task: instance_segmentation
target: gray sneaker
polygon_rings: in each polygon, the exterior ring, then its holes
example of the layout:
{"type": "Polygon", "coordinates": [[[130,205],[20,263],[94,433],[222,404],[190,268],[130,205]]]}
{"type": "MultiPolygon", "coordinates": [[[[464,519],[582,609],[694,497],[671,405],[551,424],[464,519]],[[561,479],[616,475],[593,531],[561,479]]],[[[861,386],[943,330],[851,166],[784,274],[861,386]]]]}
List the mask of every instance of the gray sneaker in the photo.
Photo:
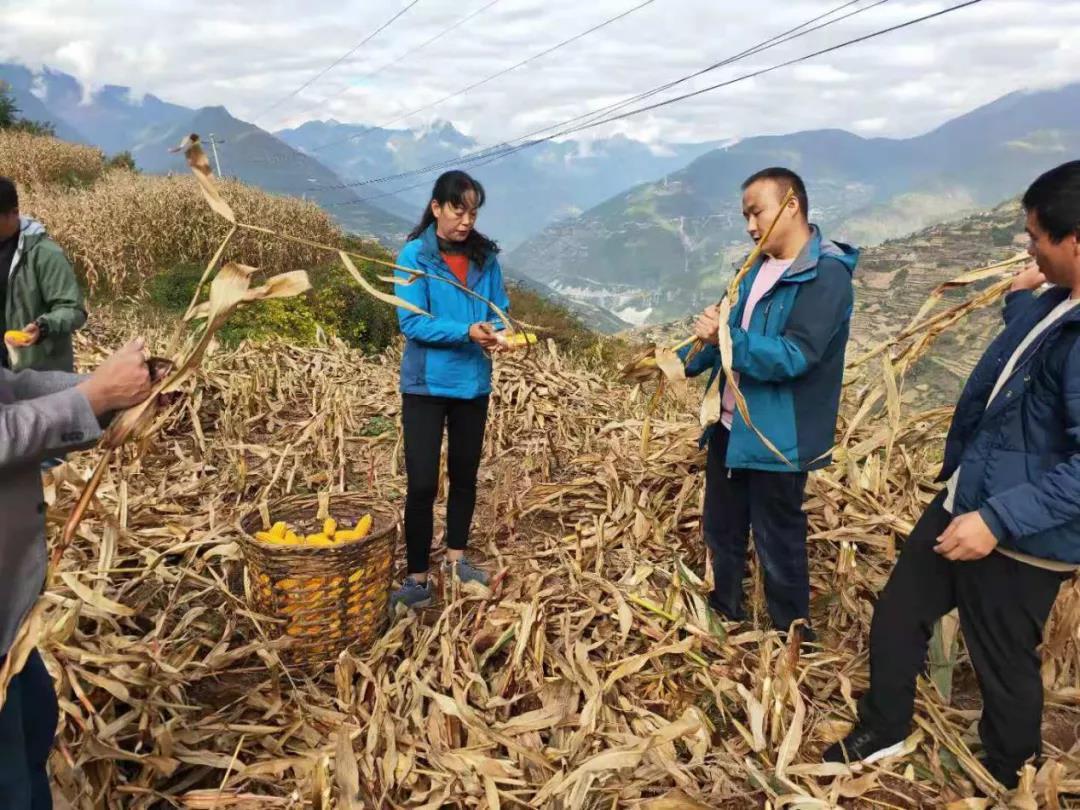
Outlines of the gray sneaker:
{"type": "Polygon", "coordinates": [[[409,608],[422,608],[431,604],[432,596],[430,581],[421,584],[409,575],[404,581],[400,588],[392,592],[389,605],[392,612],[398,604],[402,604],[409,608]]]}
{"type": "Polygon", "coordinates": [[[488,574],[469,563],[467,559],[463,558],[456,562],[448,562],[447,566],[451,569],[451,573],[462,583],[477,582],[486,587],[489,581],[488,574]]]}

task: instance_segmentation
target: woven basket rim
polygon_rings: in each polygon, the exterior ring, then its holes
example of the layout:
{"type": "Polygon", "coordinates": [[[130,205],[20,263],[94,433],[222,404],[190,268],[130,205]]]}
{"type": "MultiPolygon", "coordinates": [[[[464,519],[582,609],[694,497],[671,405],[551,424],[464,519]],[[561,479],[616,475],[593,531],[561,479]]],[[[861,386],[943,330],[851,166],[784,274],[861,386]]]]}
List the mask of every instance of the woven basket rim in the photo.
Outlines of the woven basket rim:
{"type": "MultiPolygon", "coordinates": [[[[338,552],[358,546],[372,543],[397,530],[400,522],[400,513],[398,509],[384,503],[373,505],[363,493],[336,493],[329,496],[331,511],[335,502],[346,501],[361,503],[365,512],[371,514],[374,522],[372,530],[365,537],[324,546],[276,546],[260,541],[254,537],[255,532],[265,530],[253,527],[255,521],[261,526],[262,515],[257,505],[243,512],[236,521],[242,543],[275,553],[317,554],[321,552],[338,552]]],[[[290,511],[312,507],[317,510],[319,502],[318,495],[292,495],[266,504],[273,515],[272,503],[277,505],[279,514],[286,510],[290,511]]]]}

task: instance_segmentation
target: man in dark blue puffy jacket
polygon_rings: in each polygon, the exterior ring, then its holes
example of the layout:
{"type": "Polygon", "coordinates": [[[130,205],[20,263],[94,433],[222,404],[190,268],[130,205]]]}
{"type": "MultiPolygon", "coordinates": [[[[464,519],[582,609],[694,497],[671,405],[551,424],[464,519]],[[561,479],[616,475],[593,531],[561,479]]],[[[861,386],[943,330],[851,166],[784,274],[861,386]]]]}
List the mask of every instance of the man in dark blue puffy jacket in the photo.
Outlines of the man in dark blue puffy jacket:
{"type": "Polygon", "coordinates": [[[980,724],[984,765],[999,782],[1012,789],[1018,782],[1017,772],[1029,758],[1039,755],[1043,696],[1038,649],[1047,618],[1061,586],[1080,566],[1080,169],[1080,160],[1052,169],[1034,182],[1023,199],[1034,266],[1018,275],[1004,308],[1005,328],[990,345],[970,377],[956,407],[940,478],[948,484],[927,508],[904,545],[901,557],[877,603],[871,631],[871,685],[860,705],[860,723],[845,740],[826,751],[826,760],[872,762],[899,752],[911,725],[917,676],[922,669],[935,621],[955,607],[985,703],[980,724]],[[1051,288],[1036,296],[1036,292],[1047,281],[1051,288]]]}
{"type": "Polygon", "coordinates": [[[775,627],[786,632],[796,620],[806,623],[805,638],[812,638],[809,609],[810,591],[806,547],[807,523],[802,507],[808,471],[828,466],[834,439],[853,300],[852,275],[859,251],[825,239],[808,218],[808,194],[800,176],[780,167],[761,170],[743,183],[743,210],[750,238],[759,243],[775,220],[776,225],[762,249],[762,255],[743,280],[729,322],[733,348],[732,368],[754,424],[783,457],[777,455],[741,416],[723,372],[718,343],[718,311],[708,307],[694,327],[705,348],[686,361],[687,376],[710,372],[702,417],[707,427],[700,442],[708,447],[702,534],[711,554],[714,585],[709,605],[726,620],[743,619],[743,583],[750,530],[763,571],[768,612],[775,627]]]}

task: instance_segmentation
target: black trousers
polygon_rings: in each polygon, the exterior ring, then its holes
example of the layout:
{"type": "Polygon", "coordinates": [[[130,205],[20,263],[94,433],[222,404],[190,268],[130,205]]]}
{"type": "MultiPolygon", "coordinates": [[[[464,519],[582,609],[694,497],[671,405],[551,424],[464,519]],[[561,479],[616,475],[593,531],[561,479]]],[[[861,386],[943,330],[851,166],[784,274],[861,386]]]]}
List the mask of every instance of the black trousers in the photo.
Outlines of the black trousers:
{"type": "Polygon", "coordinates": [[[52,680],[36,649],[30,655],[24,668],[10,683],[6,700],[0,711],[0,810],[51,810],[52,804],[47,764],[58,723],[58,705],[52,680]]]}
{"type": "Polygon", "coordinates": [[[936,540],[953,518],[942,506],[945,496],[943,492],[929,505],[905,543],[898,562],[876,605],[871,630],[871,686],[860,702],[860,720],[890,736],[900,737],[910,733],[917,677],[924,669],[928,645],[937,619],[957,607],[961,629],[985,704],[979,728],[990,770],[999,778],[1013,775],[1028,758],[1041,752],[1041,722],[1043,695],[1038,650],[1044,627],[1060,587],[1069,575],[1038,568],[994,552],[979,560],[963,562],[947,561],[933,550],[936,540]]]}
{"type": "Polygon", "coordinates": [[[442,441],[445,429],[448,436],[448,456],[447,463],[449,486],[446,521],[446,544],[450,549],[464,550],[467,545],[476,499],[477,475],[481,458],[488,407],[488,396],[467,400],[442,397],[404,394],[402,414],[407,481],[407,492],[404,516],[408,573],[423,573],[428,570],[433,534],[433,510],[437,493],[442,441]]]}
{"type": "Polygon", "coordinates": [[[796,619],[804,619],[809,626],[809,581],[806,546],[807,522],[802,506],[807,477],[805,473],[775,472],[726,468],[726,456],[730,432],[718,424],[708,444],[703,517],[703,535],[712,556],[714,588],[711,598],[712,606],[730,620],[743,619],[743,584],[750,530],[753,529],[755,548],[763,570],[768,611],[775,627],[786,631],[796,619]]]}

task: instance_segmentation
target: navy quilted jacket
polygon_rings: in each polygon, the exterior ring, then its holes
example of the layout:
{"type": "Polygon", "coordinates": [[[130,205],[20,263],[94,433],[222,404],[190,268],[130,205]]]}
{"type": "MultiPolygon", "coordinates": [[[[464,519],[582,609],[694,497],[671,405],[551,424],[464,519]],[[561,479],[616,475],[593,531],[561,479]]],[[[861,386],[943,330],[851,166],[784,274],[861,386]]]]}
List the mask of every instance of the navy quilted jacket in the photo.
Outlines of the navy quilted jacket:
{"type": "Polygon", "coordinates": [[[1045,559],[1080,564],[1080,343],[1080,305],[1058,320],[1027,349],[1002,389],[987,409],[987,402],[1002,369],[1029,331],[1070,294],[1066,288],[1054,288],[1039,296],[1027,291],[1011,293],[1005,301],[1005,330],[991,343],[971,375],[958,402],[946,444],[944,463],[939,480],[947,479],[960,467],[954,514],[979,511],[1002,546],[1045,559]]]}

